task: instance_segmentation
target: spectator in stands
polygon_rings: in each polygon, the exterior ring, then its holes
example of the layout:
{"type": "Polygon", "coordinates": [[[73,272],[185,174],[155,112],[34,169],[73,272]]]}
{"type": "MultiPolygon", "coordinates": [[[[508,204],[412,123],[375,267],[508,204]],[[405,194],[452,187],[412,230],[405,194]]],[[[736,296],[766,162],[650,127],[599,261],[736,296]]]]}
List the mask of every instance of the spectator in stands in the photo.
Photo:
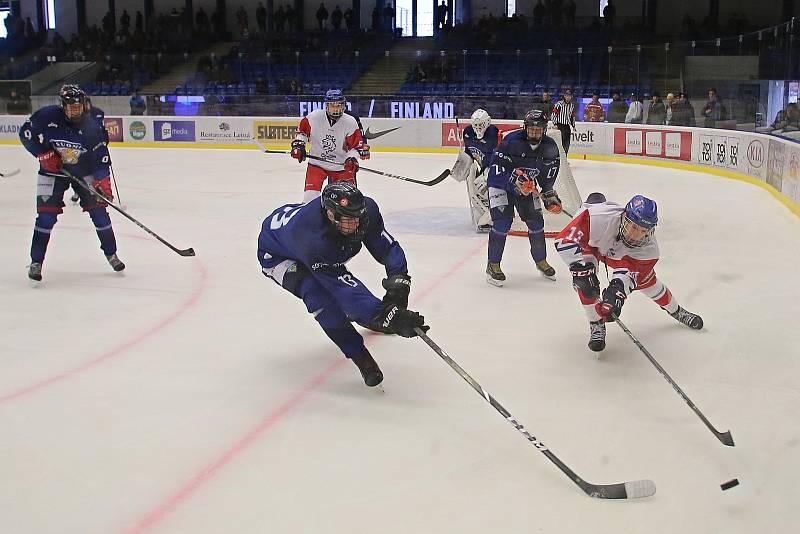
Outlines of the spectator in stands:
{"type": "Polygon", "coordinates": [[[673,125],[673,112],[676,101],[673,93],[669,92],[666,96],[665,105],[666,110],[665,121],[666,125],[673,125]]]}
{"type": "Polygon", "coordinates": [[[671,125],[676,126],[695,126],[696,124],[694,108],[690,102],[687,94],[683,92],[679,92],[675,103],[673,106],[673,111],[671,125]]]}
{"type": "Polygon", "coordinates": [[[120,19],[120,27],[123,31],[127,32],[130,28],[131,18],[127,10],[123,10],[123,12],[120,19]]]}
{"type": "Polygon", "coordinates": [[[144,31],[144,24],[142,12],[137,10],[135,20],[135,30],[138,31],[144,31]]]}
{"type": "Polygon", "coordinates": [[[268,93],[268,87],[267,83],[264,79],[260,77],[256,79],[255,86],[255,90],[256,94],[264,95],[268,93]]]}
{"type": "Polygon", "coordinates": [[[625,117],[625,123],[632,124],[641,124],[643,117],[643,106],[641,102],[640,102],[636,93],[631,93],[631,101],[627,113],[625,117]]]}
{"type": "Polygon", "coordinates": [[[318,22],[318,28],[321,30],[327,26],[327,22],[329,15],[328,11],[325,6],[324,3],[320,3],[320,5],[316,13],[316,17],[318,22]]]}
{"type": "Polygon", "coordinates": [[[129,102],[131,113],[131,115],[144,115],[146,111],[146,103],[144,99],[138,92],[134,90],[129,102]]]}
{"type": "Polygon", "coordinates": [[[279,33],[283,31],[286,18],[286,14],[284,10],[283,6],[279,6],[274,16],[276,29],[279,33]]]}
{"type": "Polygon", "coordinates": [[[345,26],[349,32],[354,32],[356,28],[355,25],[356,25],[355,16],[354,12],[352,8],[349,8],[345,11],[344,16],[345,26]]]}
{"type": "Polygon", "coordinates": [[[377,3],[372,12],[371,18],[373,31],[377,32],[380,31],[381,18],[381,14],[377,5],[377,3]]]}
{"type": "Polygon", "coordinates": [[[102,26],[104,31],[108,34],[115,34],[115,21],[111,11],[107,11],[102,20],[102,26]]]}
{"type": "Polygon", "coordinates": [[[648,112],[646,120],[646,124],[657,125],[661,125],[665,124],[666,107],[661,99],[659,92],[653,92],[651,102],[648,108],[648,112]]]}
{"type": "Polygon", "coordinates": [[[249,28],[248,14],[243,5],[241,5],[236,13],[236,17],[239,34],[243,35],[245,30],[249,28]]]}
{"type": "Polygon", "coordinates": [[[390,32],[394,32],[394,21],[395,11],[393,7],[391,2],[386,4],[383,10],[383,15],[384,23],[386,27],[390,32]]]}
{"type": "Polygon", "coordinates": [[[440,30],[444,30],[448,24],[447,17],[448,19],[448,6],[445,0],[441,0],[441,3],[437,7],[437,13],[439,28],[440,30]]]}
{"type": "Polygon", "coordinates": [[[25,35],[28,40],[32,42],[36,41],[36,32],[34,28],[30,17],[26,17],[25,26],[25,35]]]}
{"type": "Polygon", "coordinates": [[[778,117],[783,113],[782,119],[780,123],[772,126],[775,129],[781,129],[785,131],[795,131],[800,129],[800,108],[797,103],[790,103],[787,107],[785,111],[779,113],[776,117],[776,122],[778,122],[778,117]]]}
{"type": "Polygon", "coordinates": [[[9,115],[29,115],[32,111],[31,102],[30,98],[25,95],[19,95],[15,89],[11,89],[8,97],[6,100],[6,110],[9,115]]]}
{"type": "Polygon", "coordinates": [[[564,6],[564,10],[566,18],[567,25],[570,27],[574,27],[575,25],[576,5],[574,0],[567,0],[567,2],[564,6]]]}
{"type": "Polygon", "coordinates": [[[615,91],[612,96],[612,100],[609,105],[608,114],[608,123],[624,123],[628,108],[627,104],[621,97],[620,91],[615,91]]]}
{"type": "Polygon", "coordinates": [[[259,2],[258,8],[256,10],[256,20],[259,30],[262,34],[266,32],[267,24],[267,11],[263,4],[263,2],[259,2]]]}
{"type": "Polygon", "coordinates": [[[287,26],[287,30],[291,33],[296,29],[296,15],[295,10],[291,4],[287,4],[285,10],[287,26]]]}
{"type": "Polygon", "coordinates": [[[605,111],[602,104],[599,101],[599,95],[597,92],[593,92],[592,96],[592,100],[588,103],[584,109],[584,121],[589,122],[604,122],[605,118],[605,111]]]}
{"type": "Polygon", "coordinates": [[[343,14],[339,6],[336,5],[334,10],[331,15],[331,22],[334,30],[338,31],[340,30],[343,16],[343,14]]]}
{"type": "Polygon", "coordinates": [[[546,12],[546,8],[542,2],[542,0],[538,0],[538,2],[533,10],[533,16],[534,26],[538,27],[542,26],[545,16],[546,12]]]}
{"type": "Polygon", "coordinates": [[[708,100],[707,102],[701,111],[701,113],[704,118],[704,126],[712,128],[716,126],[717,121],[727,120],[727,110],[717,93],[716,89],[713,87],[708,90],[708,100]]]}
{"type": "Polygon", "coordinates": [[[538,110],[542,112],[547,118],[549,121],[553,110],[554,105],[551,97],[549,92],[544,91],[541,97],[537,95],[534,96],[533,99],[532,109],[538,110]]]}
{"type": "Polygon", "coordinates": [[[606,6],[603,10],[603,15],[605,19],[605,23],[607,28],[613,28],[614,19],[616,14],[616,8],[612,5],[612,0],[608,0],[608,4],[606,6]]]}

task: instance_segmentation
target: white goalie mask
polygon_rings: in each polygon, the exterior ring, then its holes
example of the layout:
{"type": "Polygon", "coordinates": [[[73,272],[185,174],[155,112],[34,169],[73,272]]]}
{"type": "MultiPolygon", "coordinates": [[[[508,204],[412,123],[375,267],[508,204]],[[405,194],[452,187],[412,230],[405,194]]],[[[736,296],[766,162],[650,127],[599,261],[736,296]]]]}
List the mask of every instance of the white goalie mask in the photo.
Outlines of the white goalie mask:
{"type": "Polygon", "coordinates": [[[471,125],[478,139],[482,139],[486,131],[491,124],[491,117],[484,109],[478,109],[471,115],[471,125]]]}

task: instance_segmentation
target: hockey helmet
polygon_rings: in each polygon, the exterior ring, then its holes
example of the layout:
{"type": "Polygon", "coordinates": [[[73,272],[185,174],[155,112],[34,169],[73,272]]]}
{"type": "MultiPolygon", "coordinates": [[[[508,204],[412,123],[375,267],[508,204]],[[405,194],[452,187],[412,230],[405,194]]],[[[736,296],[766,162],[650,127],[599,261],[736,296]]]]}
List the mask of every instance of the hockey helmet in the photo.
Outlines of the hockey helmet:
{"type": "Polygon", "coordinates": [[[525,115],[523,123],[523,128],[526,134],[527,139],[531,142],[532,145],[538,145],[541,141],[544,135],[544,132],[547,127],[548,120],[547,115],[542,111],[537,109],[533,109],[528,111],[525,115]]]}
{"type": "Polygon", "coordinates": [[[491,124],[491,118],[487,111],[480,109],[476,109],[471,116],[470,123],[478,139],[482,139],[486,131],[491,124]]]}
{"type": "Polygon", "coordinates": [[[346,104],[346,100],[341,90],[339,89],[329,89],[325,95],[324,100],[326,112],[331,118],[335,118],[337,119],[343,115],[346,104]]]}
{"type": "Polygon", "coordinates": [[[81,119],[86,110],[86,104],[88,97],[84,91],[77,85],[73,84],[68,84],[61,87],[59,94],[62,109],[67,119],[71,121],[75,121],[81,119]]]}
{"type": "Polygon", "coordinates": [[[620,222],[619,233],[619,237],[626,246],[633,248],[642,247],[648,244],[654,234],[658,219],[656,202],[641,195],[636,195],[628,202],[626,206],[620,222]]]}
{"type": "Polygon", "coordinates": [[[365,198],[359,189],[351,182],[342,181],[328,184],[323,190],[321,196],[321,205],[331,223],[345,236],[356,239],[361,239],[366,232],[367,224],[367,212],[365,198]]]}

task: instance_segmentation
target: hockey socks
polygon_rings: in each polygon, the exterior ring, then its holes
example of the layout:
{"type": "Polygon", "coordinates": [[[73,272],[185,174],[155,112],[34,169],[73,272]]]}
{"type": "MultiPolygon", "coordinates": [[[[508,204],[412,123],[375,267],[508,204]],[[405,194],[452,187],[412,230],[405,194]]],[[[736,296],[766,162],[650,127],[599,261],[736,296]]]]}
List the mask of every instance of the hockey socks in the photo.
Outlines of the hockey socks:
{"type": "Polygon", "coordinates": [[[110,218],[106,209],[97,207],[92,209],[88,212],[95,226],[96,232],[101,244],[101,248],[107,257],[115,254],[117,250],[116,242],[110,218]]]}
{"type": "Polygon", "coordinates": [[[50,212],[44,212],[38,214],[35,224],[34,229],[30,253],[32,262],[41,264],[44,260],[52,229],[57,221],[57,214],[50,212]]]}

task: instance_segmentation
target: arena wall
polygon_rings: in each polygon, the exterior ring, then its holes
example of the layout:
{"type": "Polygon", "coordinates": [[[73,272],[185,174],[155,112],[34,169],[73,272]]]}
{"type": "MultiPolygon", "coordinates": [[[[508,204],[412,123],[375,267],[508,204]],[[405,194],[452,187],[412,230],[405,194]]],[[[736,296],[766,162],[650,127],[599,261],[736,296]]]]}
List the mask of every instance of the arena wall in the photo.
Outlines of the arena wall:
{"type": "MultiPolygon", "coordinates": [[[[589,159],[662,166],[707,173],[748,182],[766,189],[790,210],[800,217],[800,143],[764,134],[725,130],[600,123],[579,123],[572,139],[570,158],[589,159]]],[[[105,121],[113,147],[257,149],[252,139],[257,139],[269,148],[287,149],[296,132],[298,119],[282,117],[212,117],[108,116],[105,121]]],[[[361,119],[371,138],[369,142],[374,152],[458,152],[460,134],[453,119],[361,119]]],[[[18,131],[26,117],[2,115],[0,119],[0,144],[18,144],[18,131]]],[[[514,129],[519,121],[494,121],[503,129],[514,129]]]]}

